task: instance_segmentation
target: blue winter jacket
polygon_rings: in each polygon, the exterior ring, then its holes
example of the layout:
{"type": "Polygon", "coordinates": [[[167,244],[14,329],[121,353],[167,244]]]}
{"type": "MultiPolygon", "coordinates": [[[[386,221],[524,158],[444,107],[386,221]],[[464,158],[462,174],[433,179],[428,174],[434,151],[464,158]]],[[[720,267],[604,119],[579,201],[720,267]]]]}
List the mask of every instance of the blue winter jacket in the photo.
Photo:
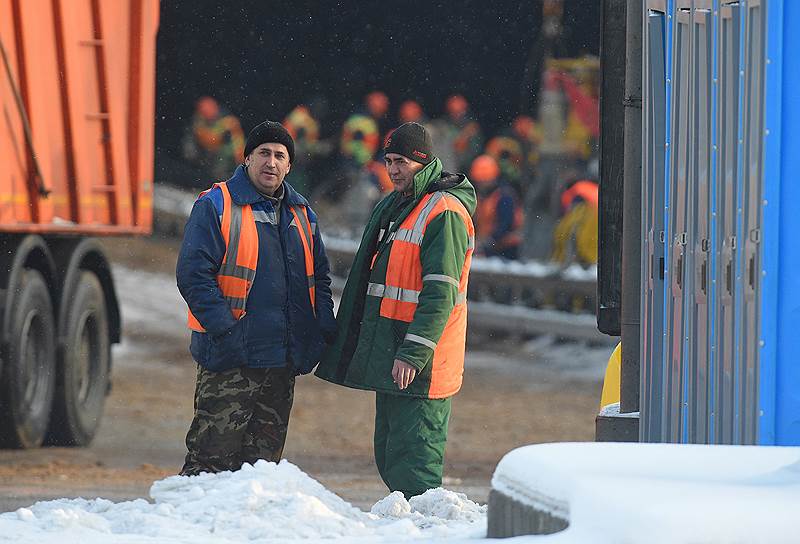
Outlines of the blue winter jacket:
{"type": "Polygon", "coordinates": [[[256,276],[247,300],[245,316],[236,321],[215,280],[226,250],[220,225],[223,209],[222,189],[214,188],[196,201],[186,225],[176,271],[178,288],[192,312],[207,332],[192,332],[190,350],[195,361],[209,370],[218,371],[240,366],[258,368],[291,366],[297,375],[310,372],[319,360],[327,339],[332,341],[336,332],[330,285],[329,264],[317,224],[317,219],[307,200],[284,181],[284,195],[280,208],[280,221],[277,225],[274,205],[255,190],[243,166],[239,166],[228,184],[232,200],[238,204],[250,204],[254,212],[259,243],[259,252],[256,276]],[[297,228],[290,224],[293,218],[288,206],[305,206],[314,232],[314,245],[316,296],[316,318],[311,308],[302,242],[297,228]]]}

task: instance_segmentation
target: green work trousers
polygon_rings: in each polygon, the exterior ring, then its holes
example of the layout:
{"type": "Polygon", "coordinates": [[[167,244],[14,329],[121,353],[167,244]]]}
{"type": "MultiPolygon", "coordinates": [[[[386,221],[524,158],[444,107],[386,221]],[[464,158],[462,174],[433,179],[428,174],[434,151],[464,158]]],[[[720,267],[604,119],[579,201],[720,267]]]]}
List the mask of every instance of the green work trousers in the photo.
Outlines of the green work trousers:
{"type": "Polygon", "coordinates": [[[424,399],[387,394],[378,392],[376,396],[376,412],[374,442],[374,452],[377,467],[382,478],[390,491],[401,491],[407,499],[442,485],[443,463],[452,399],[424,399]]]}

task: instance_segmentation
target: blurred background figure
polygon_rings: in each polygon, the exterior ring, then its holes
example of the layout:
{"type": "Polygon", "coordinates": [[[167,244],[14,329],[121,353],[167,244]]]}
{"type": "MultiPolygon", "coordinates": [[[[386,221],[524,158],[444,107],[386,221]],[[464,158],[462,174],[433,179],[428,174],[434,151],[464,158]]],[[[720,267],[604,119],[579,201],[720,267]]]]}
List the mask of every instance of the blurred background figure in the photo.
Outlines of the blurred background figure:
{"type": "Polygon", "coordinates": [[[523,167],[524,153],[520,142],[508,135],[503,134],[495,136],[488,141],[485,148],[485,153],[494,158],[498,165],[502,176],[515,190],[520,196],[524,196],[524,190],[527,184],[523,184],[523,167]]]}
{"type": "Polygon", "coordinates": [[[385,170],[383,165],[381,147],[384,135],[388,130],[387,116],[389,107],[388,97],[382,91],[373,91],[366,95],[364,102],[364,109],[353,114],[346,120],[342,128],[340,142],[340,173],[337,185],[328,194],[335,200],[341,200],[347,226],[351,231],[355,232],[362,228],[372,208],[386,188],[392,185],[380,171],[385,170]]]}
{"type": "Polygon", "coordinates": [[[295,159],[288,177],[292,187],[304,196],[310,198],[314,185],[312,170],[312,162],[319,151],[319,123],[313,116],[309,108],[304,105],[298,105],[284,118],[283,125],[292,137],[295,144],[295,159]]]}
{"type": "Polygon", "coordinates": [[[432,122],[432,137],[434,144],[434,153],[442,162],[446,171],[467,172],[474,158],[481,153],[483,142],[483,137],[480,125],[470,116],[469,105],[465,97],[459,94],[454,94],[448,98],[445,105],[446,113],[445,117],[432,122]]]}
{"type": "Polygon", "coordinates": [[[522,150],[521,173],[521,185],[523,188],[521,196],[525,197],[529,191],[536,182],[537,172],[537,167],[539,160],[539,148],[542,138],[541,132],[539,126],[533,118],[527,115],[518,115],[513,120],[509,132],[510,136],[518,142],[522,150]]]}
{"type": "Polygon", "coordinates": [[[401,105],[398,111],[398,116],[399,124],[410,122],[415,122],[424,125],[427,123],[427,119],[421,106],[416,100],[406,100],[401,105]]]}
{"type": "Polygon", "coordinates": [[[580,179],[567,186],[561,194],[560,201],[563,216],[557,223],[553,233],[553,247],[552,260],[566,266],[574,262],[586,267],[597,264],[598,254],[598,192],[599,188],[597,182],[589,179],[580,179]]]}
{"type": "Polygon", "coordinates": [[[476,231],[476,254],[488,257],[497,256],[507,259],[518,259],[520,245],[522,241],[523,214],[518,197],[513,188],[503,180],[501,170],[496,160],[491,155],[480,155],[473,161],[469,170],[469,178],[475,186],[478,196],[478,204],[474,219],[476,231]]]}
{"type": "Polygon", "coordinates": [[[204,188],[212,181],[225,180],[236,167],[243,162],[244,135],[238,118],[221,107],[215,99],[209,96],[203,96],[197,100],[191,126],[184,137],[182,148],[183,157],[195,171],[196,183],[204,188]]]}

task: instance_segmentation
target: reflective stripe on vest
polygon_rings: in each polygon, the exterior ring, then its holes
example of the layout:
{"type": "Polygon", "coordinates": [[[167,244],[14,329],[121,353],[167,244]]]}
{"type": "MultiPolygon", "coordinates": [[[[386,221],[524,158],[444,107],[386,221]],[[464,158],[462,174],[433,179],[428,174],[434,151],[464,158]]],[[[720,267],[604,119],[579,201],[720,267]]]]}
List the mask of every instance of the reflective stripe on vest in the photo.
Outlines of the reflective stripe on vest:
{"type": "MultiPolygon", "coordinates": [[[[255,278],[258,261],[259,243],[256,225],[256,216],[250,205],[238,205],[232,199],[226,182],[216,183],[198,196],[203,196],[215,187],[219,187],[223,197],[223,208],[220,227],[226,246],[226,252],[216,277],[219,286],[223,296],[228,304],[235,319],[241,319],[246,313],[247,298],[255,278]]],[[[312,276],[308,280],[311,309],[315,311],[315,286],[313,278],[314,263],[313,254],[313,231],[304,206],[301,214],[293,207],[289,207],[294,218],[292,222],[297,228],[303,245],[306,274],[312,276]]],[[[190,310],[188,314],[188,325],[190,329],[200,332],[206,332],[204,328],[190,310]]]]}
{"type": "Polygon", "coordinates": [[[307,282],[312,310],[316,316],[315,305],[315,288],[313,236],[313,228],[307,215],[307,211],[305,207],[301,208],[300,214],[295,207],[289,207],[290,211],[293,215],[293,219],[292,223],[298,228],[303,247],[305,259],[305,266],[307,282]]]}
{"type": "Polygon", "coordinates": [[[458,199],[444,192],[436,192],[425,196],[388,239],[392,242],[386,274],[386,284],[369,283],[366,294],[381,298],[380,316],[408,322],[413,320],[423,283],[430,281],[442,281],[454,285],[458,290],[456,306],[466,303],[467,280],[468,272],[474,245],[474,228],[469,214],[458,199]],[[439,274],[430,274],[423,277],[420,256],[421,245],[427,227],[434,218],[446,210],[455,211],[463,220],[468,233],[469,241],[466,260],[459,279],[439,274]]]}
{"type": "Polygon", "coordinates": [[[385,284],[370,283],[367,288],[367,295],[380,298],[380,316],[395,320],[409,322],[413,320],[424,284],[432,282],[446,283],[458,288],[455,304],[437,342],[421,335],[407,332],[403,340],[433,350],[430,366],[430,384],[427,392],[428,398],[445,398],[454,394],[461,386],[466,338],[467,314],[466,299],[469,269],[474,248],[475,232],[472,220],[465,207],[456,197],[442,192],[437,192],[425,196],[392,234],[386,271],[385,284]],[[427,274],[423,276],[421,258],[421,246],[427,227],[434,218],[446,211],[456,212],[462,220],[466,228],[469,240],[464,264],[458,278],[442,274],[427,274]]]}

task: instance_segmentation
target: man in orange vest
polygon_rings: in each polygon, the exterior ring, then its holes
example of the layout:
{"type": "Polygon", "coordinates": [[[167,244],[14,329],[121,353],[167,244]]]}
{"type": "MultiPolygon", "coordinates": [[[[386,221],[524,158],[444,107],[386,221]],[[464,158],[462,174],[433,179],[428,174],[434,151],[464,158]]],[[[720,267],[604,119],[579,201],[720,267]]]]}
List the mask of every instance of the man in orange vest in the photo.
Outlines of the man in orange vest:
{"type": "Polygon", "coordinates": [[[188,452],[181,475],[238,470],[242,464],[264,459],[277,462],[282,455],[293,397],[295,375],[311,372],[318,361],[327,341],[334,339],[336,327],[333,315],[328,262],[315,215],[305,198],[284,181],[295,157],[294,141],[281,124],[267,120],[250,131],[245,148],[245,161],[226,182],[216,183],[197,199],[187,223],[176,271],[178,287],[189,308],[189,327],[193,330],[190,351],[198,366],[194,417],[186,438],[188,452]]]}
{"type": "Polygon", "coordinates": [[[465,175],[444,172],[441,161],[432,154],[432,142],[425,128],[415,122],[399,126],[384,144],[385,164],[394,188],[373,210],[354,260],[343,294],[337,317],[338,335],[320,364],[315,375],[335,383],[376,392],[374,455],[381,477],[391,491],[401,490],[407,498],[441,486],[444,454],[452,397],[461,388],[466,338],[466,292],[475,233],[471,217],[476,205],[475,191],[465,175]]]}
{"type": "Polygon", "coordinates": [[[475,220],[477,235],[477,251],[479,255],[490,257],[499,257],[513,260],[519,258],[519,248],[522,240],[523,214],[518,198],[513,188],[505,183],[497,162],[491,155],[480,155],[473,162],[470,169],[470,178],[476,187],[478,195],[478,204],[475,220]]]}

